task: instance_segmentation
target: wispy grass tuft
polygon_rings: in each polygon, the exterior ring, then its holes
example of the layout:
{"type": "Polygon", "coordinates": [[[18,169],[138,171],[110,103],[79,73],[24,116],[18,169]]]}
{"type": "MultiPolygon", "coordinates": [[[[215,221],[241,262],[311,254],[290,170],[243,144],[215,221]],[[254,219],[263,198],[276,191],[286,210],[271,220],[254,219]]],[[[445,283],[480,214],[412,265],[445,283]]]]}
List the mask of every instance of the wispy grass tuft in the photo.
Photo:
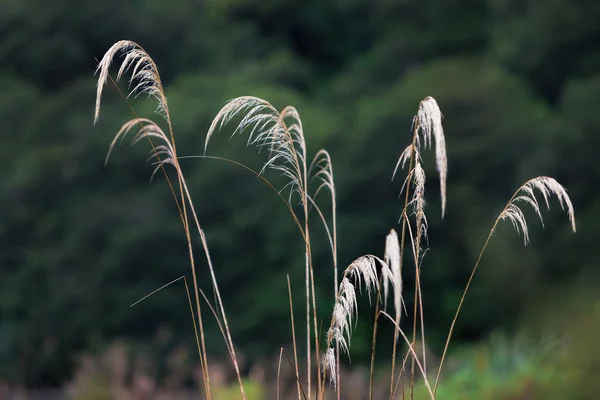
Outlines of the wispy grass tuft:
{"type": "Polygon", "coordinates": [[[557,198],[563,211],[566,208],[568,218],[571,224],[572,231],[576,233],[576,225],[573,206],[569,197],[565,189],[554,178],[542,176],[530,180],[520,187],[509,203],[498,217],[501,220],[507,219],[512,223],[518,234],[522,234],[526,247],[529,243],[529,235],[527,223],[524,215],[518,203],[522,203],[530,205],[544,226],[543,220],[539,204],[535,194],[535,190],[539,191],[543,197],[548,210],[549,208],[549,198],[553,195],[557,198]]]}
{"type": "Polygon", "coordinates": [[[332,314],[330,326],[327,333],[327,348],[326,357],[328,357],[327,364],[324,363],[323,374],[329,374],[330,380],[336,384],[335,375],[335,357],[333,357],[333,344],[339,345],[340,350],[349,355],[351,339],[351,333],[353,322],[358,316],[358,312],[356,288],[360,288],[364,285],[370,303],[372,295],[377,293],[379,288],[379,280],[377,272],[378,263],[382,269],[383,276],[391,276],[386,263],[381,259],[373,255],[365,255],[357,259],[348,266],[344,272],[338,290],[332,314]]]}
{"type": "Polygon", "coordinates": [[[468,280],[451,325],[442,356],[433,392],[435,396],[441,372],[455,325],[462,307],[465,298],[484,253],[495,230],[500,221],[507,219],[512,223],[518,234],[522,233],[525,247],[529,244],[529,233],[526,219],[524,214],[519,206],[519,203],[529,204],[544,226],[538,201],[535,195],[535,190],[539,191],[544,199],[547,207],[549,210],[549,198],[554,195],[558,200],[563,210],[566,208],[568,218],[572,231],[576,233],[576,224],[573,205],[564,187],[553,178],[544,176],[539,176],[528,181],[518,188],[496,219],[484,244],[468,280]]]}
{"type": "Polygon", "coordinates": [[[134,42],[125,40],[115,43],[105,54],[101,60],[96,71],[99,75],[97,86],[94,122],[98,121],[103,89],[109,79],[114,83],[109,74],[109,69],[115,56],[121,51],[125,53],[125,57],[117,75],[117,82],[129,68],[133,66],[132,76],[130,80],[130,87],[134,80],[138,82],[128,95],[147,94],[156,98],[158,102],[157,110],[165,119],[168,126],[169,136],[154,122],[148,119],[139,118],[129,103],[134,118],[122,126],[113,139],[107,157],[107,161],[115,144],[138,125],[139,129],[133,139],[133,145],[146,137],[151,146],[153,156],[157,165],[157,170],[162,169],[175,199],[186,236],[194,289],[195,304],[198,321],[194,321],[194,328],[198,323],[196,336],[200,358],[206,399],[212,399],[206,347],[204,337],[204,330],[200,304],[200,293],[197,280],[190,224],[189,209],[205,254],[208,265],[216,303],[215,315],[222,330],[228,351],[236,372],[242,398],[246,398],[236,355],[212,262],[210,256],[205,235],[201,227],[178,159],[170,114],[166,97],[157,67],[152,59],[143,48],[134,42]],[[177,173],[178,192],[176,191],[165,169],[165,165],[171,165],[177,173]],[[161,143],[155,146],[153,139],[158,139],[161,143]]]}

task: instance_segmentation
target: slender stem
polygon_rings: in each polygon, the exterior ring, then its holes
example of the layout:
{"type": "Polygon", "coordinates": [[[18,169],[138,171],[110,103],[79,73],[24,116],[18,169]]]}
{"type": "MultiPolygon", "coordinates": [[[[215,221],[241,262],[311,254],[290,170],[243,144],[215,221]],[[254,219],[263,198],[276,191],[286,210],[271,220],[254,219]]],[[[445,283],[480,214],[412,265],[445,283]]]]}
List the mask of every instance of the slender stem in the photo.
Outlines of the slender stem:
{"type": "Polygon", "coordinates": [[[433,390],[433,394],[435,395],[437,390],[442,369],[453,332],[458,316],[462,307],[463,303],[481,259],[486,249],[494,231],[498,223],[499,219],[497,219],[486,240],[468,280],[462,295],[450,328],[445,345],[441,359],[433,390]]]}
{"type": "MultiPolygon", "coordinates": [[[[316,298],[314,284],[314,277],[310,238],[309,229],[309,203],[307,190],[308,190],[307,168],[305,160],[307,156],[304,154],[302,161],[303,185],[302,196],[304,212],[304,226],[306,251],[305,255],[306,257],[307,279],[310,279],[310,292],[307,280],[307,296],[310,296],[312,300],[313,320],[313,324],[315,339],[315,355],[317,367],[317,393],[320,393],[321,381],[320,363],[319,340],[317,318],[316,298]]],[[[310,309],[309,298],[307,297],[307,347],[310,351],[310,328],[310,309]]],[[[310,378],[311,375],[309,370],[309,385],[308,389],[310,398],[311,391],[310,378]]],[[[309,350],[308,359],[310,361],[310,352],[309,350]]],[[[295,151],[294,156],[297,157],[295,151]]],[[[309,367],[310,370],[310,362],[309,367]]]]}
{"type": "MultiPolygon", "coordinates": [[[[336,215],[337,211],[336,206],[335,191],[333,187],[331,188],[332,194],[332,203],[333,233],[333,252],[334,274],[334,293],[336,292],[338,279],[338,271],[337,248],[337,228],[336,215]]],[[[339,343],[336,342],[336,377],[337,381],[336,385],[337,393],[337,400],[341,400],[341,390],[340,383],[341,385],[340,369],[339,343]]],[[[333,177],[332,179],[332,186],[333,184],[333,177]]]]}
{"type": "MultiPolygon", "coordinates": [[[[307,351],[307,386],[308,396],[310,400],[311,398],[312,387],[311,378],[312,373],[311,368],[311,340],[310,333],[311,335],[310,320],[310,295],[309,276],[310,272],[309,267],[309,258],[308,254],[305,254],[305,280],[306,302],[306,329],[307,335],[306,339],[307,351]]],[[[305,249],[308,251],[308,244],[305,249]]],[[[305,236],[307,233],[305,231],[305,236]]]]}
{"type": "Polygon", "coordinates": [[[181,181],[187,197],[201,241],[208,265],[214,291],[216,295],[218,304],[224,324],[228,342],[231,349],[232,360],[236,373],[241,393],[243,399],[247,399],[243,387],[243,383],[241,377],[229,328],[228,323],[219,290],[215,274],[204,233],[200,226],[197,215],[190,196],[189,191],[182,175],[181,176],[181,181]]]}
{"type": "Polygon", "coordinates": [[[374,369],[375,362],[376,340],[378,326],[378,322],[380,307],[381,295],[380,290],[382,282],[382,277],[380,277],[379,282],[376,299],[376,304],[374,322],[372,338],[371,365],[370,363],[369,391],[369,400],[372,400],[373,396],[373,391],[374,369]]]}
{"type": "MultiPolygon", "coordinates": [[[[197,288],[197,281],[195,271],[195,266],[188,221],[182,184],[182,175],[180,175],[180,168],[176,154],[176,147],[171,123],[166,100],[162,91],[162,85],[158,74],[158,70],[152,60],[152,63],[157,75],[163,102],[166,110],[167,110],[166,117],[171,138],[171,145],[173,149],[173,153],[174,165],[177,172],[181,199],[181,204],[178,199],[171,181],[162,163],[161,168],[175,200],[182,223],[186,234],[194,287],[199,329],[200,333],[201,351],[200,357],[204,383],[205,392],[207,400],[211,400],[210,383],[210,378],[209,376],[203,325],[202,321],[199,296],[197,288]]],[[[116,83],[112,77],[108,75],[111,81],[127,104],[130,110],[142,128],[144,130],[144,126],[131,104],[116,83]]],[[[149,135],[144,135],[146,136],[157,159],[161,160],[149,135]]],[[[197,342],[198,338],[196,330],[195,332],[197,342]]]]}
{"type": "MultiPolygon", "coordinates": [[[[299,370],[298,368],[297,347],[296,342],[295,327],[293,311],[293,306],[291,289],[290,278],[289,280],[289,274],[285,277],[287,277],[288,292],[290,309],[291,324],[294,354],[294,358],[295,370],[297,376],[299,370]]],[[[300,383],[298,380],[297,385],[298,400],[302,399],[301,398],[301,390],[300,383]]]]}
{"type": "MultiPolygon", "coordinates": [[[[420,273],[418,263],[415,268],[415,288],[414,303],[413,328],[411,346],[414,348],[416,341],[417,320],[418,314],[418,307],[420,295],[420,273]]],[[[415,357],[413,357],[411,361],[411,371],[410,394],[410,399],[413,400],[414,394],[415,370],[415,357]]],[[[417,255],[418,253],[418,247],[417,249],[417,255]]]]}
{"type": "Polygon", "coordinates": [[[424,378],[424,382],[432,400],[434,400],[434,395],[432,391],[428,380],[421,364],[418,359],[418,357],[415,352],[413,347],[408,340],[408,339],[404,333],[391,317],[391,316],[384,311],[380,311],[380,313],[389,319],[394,325],[399,332],[402,337],[409,346],[409,350],[412,355],[413,359],[415,359],[418,367],[420,371],[424,378]]]}
{"type": "MultiPolygon", "coordinates": [[[[417,223],[416,242],[414,250],[415,260],[415,287],[413,325],[413,333],[411,346],[414,348],[416,340],[417,321],[419,308],[417,307],[421,304],[420,310],[421,312],[421,322],[422,320],[422,304],[421,291],[420,274],[419,255],[420,251],[421,223],[420,217],[417,216],[417,223]]],[[[413,400],[414,392],[415,370],[415,359],[413,356],[411,363],[411,376],[410,395],[410,399],[413,400]]],[[[425,357],[423,360],[423,365],[425,365],[425,357]]],[[[421,344],[424,350],[424,343],[421,344]]],[[[423,331],[421,336],[424,336],[423,331]]]]}
{"type": "Polygon", "coordinates": [[[438,386],[443,364],[445,359],[454,328],[463,303],[481,259],[497,226],[500,221],[503,214],[513,201],[521,189],[520,187],[512,196],[507,203],[496,219],[485,242],[473,268],[462,295],[454,317],[447,338],[441,359],[433,391],[434,396],[438,386]]]}
{"type": "MultiPolygon", "coordinates": [[[[395,366],[398,337],[399,332],[395,329],[394,334],[393,348],[392,355],[392,363],[390,383],[390,400],[393,400],[394,386],[395,366]]],[[[406,226],[408,222],[408,218],[402,218],[401,238],[400,245],[400,263],[399,267],[400,271],[399,273],[402,274],[403,264],[403,257],[405,248],[406,232],[406,226]]],[[[415,127],[414,127],[412,143],[412,150],[409,162],[409,177],[415,162],[416,148],[418,129],[418,121],[415,117],[414,123],[415,127]]],[[[407,182],[406,187],[404,211],[407,209],[410,199],[410,182],[407,182]]],[[[398,312],[394,321],[399,327],[400,316],[398,312]]]]}

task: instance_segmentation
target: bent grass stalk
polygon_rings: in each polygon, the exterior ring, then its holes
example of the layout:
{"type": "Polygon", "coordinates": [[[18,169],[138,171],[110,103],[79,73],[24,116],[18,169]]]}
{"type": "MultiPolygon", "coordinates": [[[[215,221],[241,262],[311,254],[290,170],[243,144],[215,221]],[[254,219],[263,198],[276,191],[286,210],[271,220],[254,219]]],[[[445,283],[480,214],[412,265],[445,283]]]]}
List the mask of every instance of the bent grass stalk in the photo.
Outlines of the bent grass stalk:
{"type": "Polygon", "coordinates": [[[565,190],[554,178],[542,176],[531,179],[521,186],[513,195],[507,203],[496,219],[484,244],[470,275],[460,300],[452,322],[450,328],[442,355],[433,391],[434,395],[436,393],[442,369],[454,328],[463,304],[465,298],[484,253],[495,230],[500,221],[507,219],[511,222],[518,234],[522,234],[525,247],[529,244],[528,226],[524,215],[522,211],[518,206],[519,201],[531,206],[543,225],[543,221],[539,204],[535,194],[534,190],[538,190],[542,196],[548,209],[549,209],[549,198],[552,194],[557,198],[563,211],[566,208],[568,218],[573,232],[576,232],[576,225],[573,206],[569,197],[565,190]]]}
{"type": "MultiPolygon", "coordinates": [[[[119,81],[122,76],[129,68],[133,66],[132,76],[129,82],[139,81],[129,94],[137,94],[144,93],[154,97],[158,100],[157,110],[166,120],[169,130],[168,136],[155,124],[151,124],[148,133],[146,127],[136,115],[133,121],[142,126],[140,135],[146,137],[150,140],[154,154],[158,161],[158,168],[162,168],[166,164],[172,165],[176,171],[179,186],[180,204],[179,210],[187,240],[199,325],[202,338],[202,358],[205,392],[207,399],[211,399],[210,382],[200,307],[200,301],[187,208],[191,210],[207,260],[213,286],[227,335],[226,341],[236,373],[242,397],[246,398],[240,373],[226,317],[204,234],[199,224],[196,214],[195,209],[179,164],[168,104],[158,70],[153,60],[141,46],[134,42],[124,40],[116,43],[106,52],[96,70],[100,72],[97,86],[94,122],[96,123],[99,117],[102,93],[109,76],[109,68],[115,55],[120,51],[124,51],[126,55],[115,81],[119,81]],[[151,142],[152,137],[162,140],[164,144],[156,148],[151,142]],[[166,156],[161,160],[160,155],[166,156]]],[[[128,132],[133,125],[130,121],[121,128],[114,139],[128,132]]]]}

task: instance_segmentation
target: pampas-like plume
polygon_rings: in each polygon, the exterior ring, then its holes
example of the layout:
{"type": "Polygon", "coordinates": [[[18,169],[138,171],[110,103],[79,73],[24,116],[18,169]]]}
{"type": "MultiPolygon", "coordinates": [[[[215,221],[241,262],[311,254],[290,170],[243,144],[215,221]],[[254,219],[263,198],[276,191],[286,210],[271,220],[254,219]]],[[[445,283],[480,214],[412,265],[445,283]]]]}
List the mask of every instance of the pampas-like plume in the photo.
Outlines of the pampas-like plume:
{"type": "Polygon", "coordinates": [[[573,232],[576,232],[576,225],[573,206],[569,196],[563,186],[553,178],[545,176],[541,176],[532,179],[523,184],[512,196],[503,210],[498,216],[484,244],[466,285],[453,319],[442,355],[433,391],[434,396],[436,392],[445,358],[458,316],[460,312],[465,298],[480,262],[485,251],[496,228],[500,221],[508,219],[513,225],[518,234],[523,234],[524,244],[529,245],[529,235],[527,223],[525,216],[519,207],[518,202],[526,203],[531,206],[543,225],[540,207],[537,199],[535,195],[535,190],[540,191],[549,210],[549,199],[552,195],[556,196],[562,209],[566,211],[573,232]]]}
{"type": "Polygon", "coordinates": [[[108,71],[116,54],[120,51],[124,51],[126,55],[124,60],[117,74],[116,81],[120,80],[123,74],[133,66],[133,70],[130,80],[130,86],[134,79],[138,81],[137,85],[130,91],[129,95],[136,93],[155,97],[158,101],[157,111],[169,121],[169,116],[167,102],[158,70],[153,60],[139,44],[125,39],[114,44],[105,54],[99,63],[96,71],[99,75],[97,86],[94,124],[98,120],[103,89],[108,79],[108,71]]]}
{"type": "MultiPolygon", "coordinates": [[[[425,212],[425,207],[426,203],[424,194],[425,188],[426,176],[421,163],[420,153],[415,149],[415,165],[404,181],[401,192],[407,187],[409,186],[409,182],[412,182],[414,189],[412,197],[407,204],[407,207],[413,204],[417,230],[417,234],[415,238],[416,242],[419,248],[422,237],[427,237],[427,232],[428,224],[425,212]]],[[[408,147],[403,153],[398,163],[398,166],[408,149],[413,146],[408,147]]],[[[405,160],[401,162],[404,164],[405,160]]]]}
{"type": "Polygon", "coordinates": [[[336,298],[331,320],[331,324],[327,334],[327,350],[323,364],[323,373],[329,373],[331,381],[335,382],[335,357],[332,357],[334,350],[334,341],[338,344],[342,351],[349,355],[351,336],[351,332],[353,320],[358,316],[356,286],[361,287],[363,283],[370,301],[372,293],[377,293],[379,286],[377,271],[377,264],[380,264],[386,276],[391,276],[386,262],[373,255],[366,255],[360,257],[350,264],[344,272],[341,280],[336,298]],[[353,278],[354,285],[351,280],[353,278]]]}
{"type": "Polygon", "coordinates": [[[223,107],[214,119],[208,131],[205,141],[205,154],[209,142],[216,130],[220,129],[235,117],[243,113],[243,117],[232,136],[250,129],[247,145],[255,145],[260,149],[266,146],[270,152],[269,157],[261,171],[262,174],[266,168],[270,168],[280,172],[290,180],[286,186],[290,186],[290,204],[293,193],[299,193],[302,202],[305,188],[304,170],[306,149],[302,125],[298,112],[295,108],[288,106],[280,113],[268,102],[260,98],[249,96],[243,96],[232,100],[223,107]],[[286,120],[291,120],[290,124],[286,125],[286,120]]]}
{"type": "Polygon", "coordinates": [[[441,120],[442,120],[442,114],[436,101],[433,97],[427,97],[420,103],[417,116],[419,127],[423,135],[424,144],[425,148],[430,147],[432,134],[435,140],[436,154],[436,164],[439,175],[441,200],[442,217],[444,216],[446,204],[446,189],[447,167],[447,160],[445,138],[441,120]]]}
{"type": "MultiPolygon", "coordinates": [[[[310,341],[311,333],[310,320],[311,298],[313,314],[313,328],[316,349],[319,349],[316,303],[314,285],[314,278],[310,245],[310,236],[308,226],[308,210],[310,198],[307,192],[308,170],[306,160],[306,147],[302,124],[297,110],[293,107],[289,106],[279,112],[268,102],[260,98],[249,96],[233,99],[222,108],[214,119],[209,129],[205,142],[205,153],[210,139],[215,131],[230,121],[236,116],[243,114],[241,121],[233,134],[249,129],[248,145],[256,145],[260,149],[265,146],[269,148],[269,157],[260,172],[260,175],[268,168],[278,171],[289,180],[282,190],[290,186],[289,204],[291,208],[293,194],[298,193],[304,212],[304,228],[302,232],[305,243],[305,260],[307,327],[307,343],[308,397],[311,398],[311,348],[310,341]]],[[[320,365],[319,352],[317,351],[317,364],[320,365]]],[[[318,374],[318,388],[321,382],[318,374]]]]}
{"type": "Polygon", "coordinates": [[[118,141],[123,141],[126,135],[136,128],[139,128],[133,138],[131,144],[133,145],[145,138],[149,137],[158,139],[162,144],[158,145],[154,145],[149,158],[157,158],[157,165],[152,174],[153,177],[161,167],[166,164],[174,165],[175,153],[172,144],[164,131],[152,120],[144,118],[137,118],[131,120],[124,124],[115,136],[110,145],[105,161],[107,163],[118,141]],[[160,155],[165,157],[161,159],[158,159],[160,155]]]}
{"type": "Polygon", "coordinates": [[[417,228],[416,243],[419,248],[421,237],[427,237],[427,226],[428,228],[427,219],[424,210],[425,204],[424,191],[426,178],[425,173],[417,157],[415,168],[414,168],[412,175],[413,181],[415,189],[411,203],[414,203],[417,228]]]}
{"type": "Polygon", "coordinates": [[[542,176],[530,180],[520,187],[505,208],[498,217],[498,221],[508,219],[512,224],[519,235],[522,232],[525,246],[529,244],[529,235],[527,223],[524,215],[518,204],[520,202],[528,204],[531,206],[543,225],[543,221],[539,204],[534,192],[534,190],[538,190],[542,195],[549,210],[549,197],[552,195],[556,196],[562,209],[566,208],[567,213],[573,232],[576,232],[576,224],[574,214],[574,210],[570,199],[563,186],[554,179],[550,177],[542,176]]]}
{"type": "Polygon", "coordinates": [[[385,254],[384,259],[385,262],[389,268],[384,268],[383,271],[384,275],[382,280],[384,288],[384,306],[387,302],[388,293],[389,287],[389,282],[391,281],[393,285],[394,295],[394,306],[397,319],[401,313],[402,295],[403,283],[400,268],[400,247],[398,235],[394,229],[392,229],[386,238],[385,254]],[[386,276],[389,272],[392,276],[386,276]]]}
{"type": "MultiPolygon", "coordinates": [[[[437,102],[431,97],[427,97],[420,103],[417,115],[413,118],[413,124],[414,130],[413,141],[401,154],[393,171],[392,180],[400,166],[403,170],[407,161],[415,159],[415,163],[420,160],[420,156],[421,142],[419,132],[422,134],[424,149],[430,148],[432,141],[432,135],[435,141],[436,153],[436,166],[439,173],[442,219],[445,213],[446,203],[447,158],[444,132],[441,121],[442,115],[437,102]]],[[[409,174],[414,173],[409,170],[409,174]]]]}

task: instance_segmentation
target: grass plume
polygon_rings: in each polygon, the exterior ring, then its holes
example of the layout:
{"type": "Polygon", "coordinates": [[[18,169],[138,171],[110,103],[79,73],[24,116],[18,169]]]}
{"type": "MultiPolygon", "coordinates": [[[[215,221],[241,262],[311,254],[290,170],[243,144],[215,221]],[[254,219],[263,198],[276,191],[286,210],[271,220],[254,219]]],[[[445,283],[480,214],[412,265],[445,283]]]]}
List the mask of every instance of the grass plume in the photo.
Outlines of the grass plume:
{"type": "Polygon", "coordinates": [[[484,244],[468,280],[460,300],[447,337],[433,391],[435,395],[439,382],[439,379],[455,325],[462,307],[465,298],[484,253],[495,230],[500,221],[507,219],[511,222],[517,233],[522,233],[525,245],[529,245],[529,237],[527,221],[519,205],[520,203],[527,204],[531,206],[543,225],[542,217],[539,204],[534,192],[539,190],[549,210],[549,197],[553,195],[557,198],[562,209],[566,207],[567,215],[572,231],[576,233],[576,224],[573,206],[569,196],[563,186],[553,178],[545,176],[541,176],[529,180],[516,190],[496,219],[484,244]]]}

